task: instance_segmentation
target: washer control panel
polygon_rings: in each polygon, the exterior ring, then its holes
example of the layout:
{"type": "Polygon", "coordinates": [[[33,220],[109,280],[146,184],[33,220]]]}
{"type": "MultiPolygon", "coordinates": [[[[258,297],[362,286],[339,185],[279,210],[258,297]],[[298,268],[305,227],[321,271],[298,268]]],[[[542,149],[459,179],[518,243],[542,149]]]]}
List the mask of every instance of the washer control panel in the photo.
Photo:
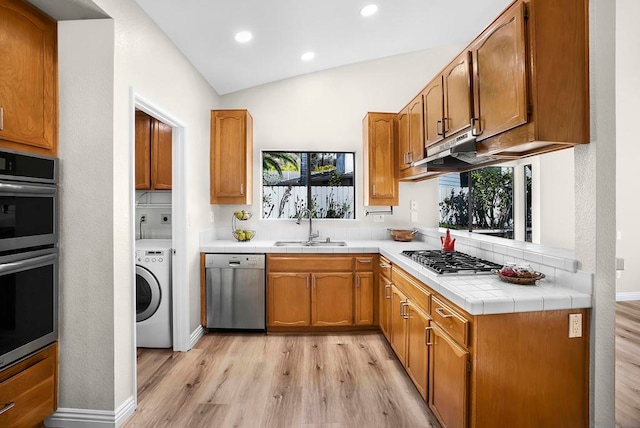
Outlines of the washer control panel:
{"type": "Polygon", "coordinates": [[[136,262],[155,263],[160,263],[166,260],[168,256],[167,254],[167,250],[137,250],[136,253],[136,262]]]}

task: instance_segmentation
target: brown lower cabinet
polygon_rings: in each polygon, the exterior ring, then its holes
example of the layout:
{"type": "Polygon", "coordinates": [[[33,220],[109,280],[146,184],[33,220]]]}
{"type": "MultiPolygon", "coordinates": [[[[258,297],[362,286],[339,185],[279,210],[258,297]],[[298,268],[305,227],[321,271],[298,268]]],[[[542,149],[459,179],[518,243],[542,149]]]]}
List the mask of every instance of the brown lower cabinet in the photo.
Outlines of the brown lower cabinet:
{"type": "Polygon", "coordinates": [[[390,283],[382,285],[387,279],[381,275],[379,324],[382,330],[387,331],[389,343],[420,393],[443,427],[481,428],[493,426],[526,427],[587,427],[589,410],[589,309],[556,310],[485,315],[471,315],[400,268],[392,266],[390,283]],[[582,315],[583,337],[568,338],[569,314],[582,315]],[[385,324],[384,311],[388,311],[390,323],[385,324]]]}
{"type": "Polygon", "coordinates": [[[463,428],[468,426],[468,409],[470,353],[460,346],[435,324],[431,322],[429,344],[429,407],[440,421],[444,427],[459,427],[463,428]]]}
{"type": "Polygon", "coordinates": [[[0,427],[31,427],[42,426],[42,421],[51,415],[57,408],[57,342],[7,368],[0,371],[0,427]]]}
{"type": "Polygon", "coordinates": [[[377,292],[374,271],[377,255],[354,256],[350,255],[283,255],[269,254],[267,258],[267,327],[273,331],[306,328],[313,330],[340,328],[375,328],[377,324],[376,309],[377,292]]]}

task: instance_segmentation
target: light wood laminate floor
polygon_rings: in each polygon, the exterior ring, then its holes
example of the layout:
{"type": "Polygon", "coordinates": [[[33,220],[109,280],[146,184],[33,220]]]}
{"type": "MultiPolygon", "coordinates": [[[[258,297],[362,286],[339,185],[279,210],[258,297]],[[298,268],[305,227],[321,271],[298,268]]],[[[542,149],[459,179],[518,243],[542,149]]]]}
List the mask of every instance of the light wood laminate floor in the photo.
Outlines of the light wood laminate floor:
{"type": "Polygon", "coordinates": [[[270,428],[291,427],[375,428],[380,427],[440,427],[380,333],[365,334],[291,335],[263,335],[251,334],[207,335],[188,353],[175,353],[168,350],[138,349],[138,407],[135,414],[123,427],[133,427],[266,427],[270,428]]]}
{"type": "Polygon", "coordinates": [[[615,384],[615,404],[616,426],[622,428],[640,428],[640,301],[616,303],[616,356],[615,373],[616,379],[615,384]]]}

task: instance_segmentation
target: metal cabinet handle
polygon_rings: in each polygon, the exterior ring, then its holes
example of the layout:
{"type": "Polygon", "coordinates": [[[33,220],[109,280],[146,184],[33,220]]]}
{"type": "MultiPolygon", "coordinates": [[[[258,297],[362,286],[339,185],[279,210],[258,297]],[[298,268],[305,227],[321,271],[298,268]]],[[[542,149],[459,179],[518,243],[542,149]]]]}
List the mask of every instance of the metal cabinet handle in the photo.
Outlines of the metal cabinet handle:
{"type": "Polygon", "coordinates": [[[366,264],[370,264],[372,260],[370,259],[358,259],[356,260],[360,263],[366,264]]]}
{"type": "Polygon", "coordinates": [[[437,314],[444,318],[451,318],[454,316],[451,314],[445,314],[443,308],[437,307],[435,310],[437,314]]]}
{"type": "Polygon", "coordinates": [[[408,302],[406,301],[404,302],[400,302],[401,306],[401,317],[404,319],[408,319],[409,317],[408,313],[403,309],[408,308],[408,302]]]}
{"type": "Polygon", "coordinates": [[[244,195],[244,183],[241,183],[240,188],[240,194],[243,195],[244,195]]]}
{"type": "Polygon", "coordinates": [[[409,152],[407,153],[408,157],[408,161],[405,163],[409,164],[412,163],[412,152],[409,152]]]}
{"type": "Polygon", "coordinates": [[[0,415],[1,415],[8,411],[15,406],[15,403],[13,402],[7,402],[9,403],[5,403],[5,404],[0,411],[0,415]]]}
{"type": "Polygon", "coordinates": [[[430,326],[425,328],[425,346],[431,346],[432,344],[430,341],[430,331],[433,327],[430,326]]]}
{"type": "Polygon", "coordinates": [[[387,290],[391,290],[391,284],[387,284],[386,286],[385,284],[385,293],[384,295],[385,299],[391,299],[391,297],[390,293],[388,294],[387,295],[387,290]]]}
{"type": "Polygon", "coordinates": [[[471,128],[472,136],[479,136],[482,132],[482,130],[478,131],[476,128],[476,122],[480,122],[478,118],[474,117],[472,118],[471,119],[471,128]]]}
{"type": "Polygon", "coordinates": [[[360,288],[360,276],[356,276],[356,284],[357,288],[360,288]]]}
{"type": "Polygon", "coordinates": [[[379,266],[381,268],[390,268],[391,266],[391,265],[384,263],[380,263],[379,266]]]}
{"type": "Polygon", "coordinates": [[[306,279],[306,288],[309,289],[309,276],[307,276],[306,279]]]}
{"type": "Polygon", "coordinates": [[[376,185],[374,184],[372,184],[372,195],[375,196],[376,194],[376,185]]]}
{"type": "Polygon", "coordinates": [[[3,130],[3,114],[4,110],[1,106],[0,108],[0,131],[3,130]]]}
{"type": "Polygon", "coordinates": [[[436,123],[436,131],[437,135],[443,136],[444,135],[443,131],[440,130],[440,128],[442,124],[442,120],[438,120],[436,123]]]}
{"type": "Polygon", "coordinates": [[[315,275],[312,279],[312,286],[315,290],[316,286],[316,279],[315,275]]]}

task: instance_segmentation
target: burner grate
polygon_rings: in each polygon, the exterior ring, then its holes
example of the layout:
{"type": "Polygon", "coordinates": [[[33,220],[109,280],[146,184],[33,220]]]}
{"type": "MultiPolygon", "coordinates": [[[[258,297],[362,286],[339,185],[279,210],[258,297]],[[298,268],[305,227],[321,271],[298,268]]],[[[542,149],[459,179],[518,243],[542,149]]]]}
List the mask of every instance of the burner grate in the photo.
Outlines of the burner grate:
{"type": "Polygon", "coordinates": [[[415,251],[403,251],[402,254],[430,270],[438,274],[444,275],[449,274],[475,274],[490,273],[494,269],[500,269],[502,266],[492,262],[488,261],[456,251],[452,252],[446,252],[438,250],[419,250],[415,251]]]}

